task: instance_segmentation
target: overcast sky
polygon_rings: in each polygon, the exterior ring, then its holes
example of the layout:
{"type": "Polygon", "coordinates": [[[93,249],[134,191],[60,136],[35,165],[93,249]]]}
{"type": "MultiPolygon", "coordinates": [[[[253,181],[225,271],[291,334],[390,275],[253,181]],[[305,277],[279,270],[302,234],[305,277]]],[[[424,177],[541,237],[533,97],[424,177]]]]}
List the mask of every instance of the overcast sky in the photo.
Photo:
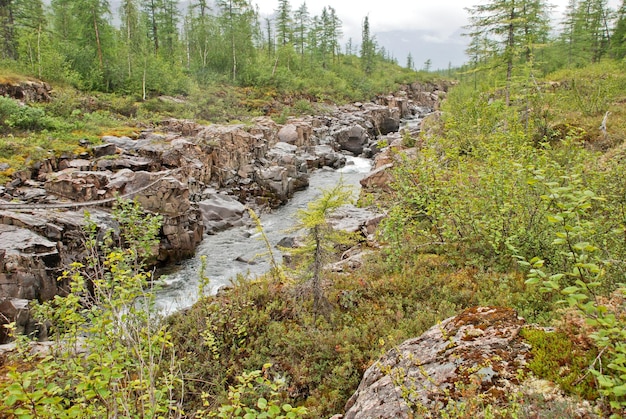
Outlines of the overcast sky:
{"type": "MultiPolygon", "coordinates": [[[[376,35],[379,44],[391,51],[401,65],[406,64],[406,56],[410,50],[418,69],[427,58],[432,61],[433,69],[447,67],[449,63],[456,66],[465,62],[464,48],[468,38],[460,36],[463,31],[462,27],[467,24],[467,13],[464,8],[481,3],[475,0],[306,0],[310,15],[319,15],[324,6],[331,5],[336,11],[343,24],[344,42],[351,37],[354,44],[360,44],[361,34],[361,23],[365,16],[369,16],[370,28],[371,33],[376,35]]],[[[271,15],[278,7],[278,0],[251,0],[258,5],[262,15],[271,15]]],[[[553,0],[549,2],[555,5],[555,18],[561,16],[569,0],[553,0]]],[[[290,3],[294,12],[305,0],[291,0],[290,3]]],[[[610,7],[617,8],[622,0],[609,0],[610,7]]]]}

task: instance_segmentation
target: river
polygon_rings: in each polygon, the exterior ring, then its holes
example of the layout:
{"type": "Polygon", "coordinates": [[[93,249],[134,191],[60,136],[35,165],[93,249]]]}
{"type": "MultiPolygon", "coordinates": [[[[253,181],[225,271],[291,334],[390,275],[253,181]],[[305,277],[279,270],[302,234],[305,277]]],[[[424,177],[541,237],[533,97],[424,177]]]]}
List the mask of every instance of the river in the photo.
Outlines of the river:
{"type": "MultiPolygon", "coordinates": [[[[261,236],[253,226],[232,228],[214,235],[205,236],[202,242],[197,248],[195,257],[182,262],[175,271],[161,277],[163,288],[156,292],[156,309],[164,315],[191,306],[198,298],[199,279],[201,267],[201,257],[206,256],[205,274],[209,279],[210,293],[215,293],[221,287],[231,284],[231,280],[240,274],[252,277],[260,275],[270,270],[267,256],[262,256],[267,250],[261,236]]],[[[322,169],[314,171],[310,176],[310,184],[306,190],[296,192],[291,200],[283,206],[269,213],[261,214],[261,221],[263,229],[271,244],[276,258],[280,260],[281,256],[275,246],[283,237],[294,234],[285,232],[296,223],[296,214],[298,209],[305,208],[307,204],[320,196],[321,190],[331,188],[341,181],[346,185],[351,185],[357,198],[360,187],[359,181],[371,170],[371,161],[364,158],[348,157],[348,164],[343,168],[338,170],[322,169]]]]}

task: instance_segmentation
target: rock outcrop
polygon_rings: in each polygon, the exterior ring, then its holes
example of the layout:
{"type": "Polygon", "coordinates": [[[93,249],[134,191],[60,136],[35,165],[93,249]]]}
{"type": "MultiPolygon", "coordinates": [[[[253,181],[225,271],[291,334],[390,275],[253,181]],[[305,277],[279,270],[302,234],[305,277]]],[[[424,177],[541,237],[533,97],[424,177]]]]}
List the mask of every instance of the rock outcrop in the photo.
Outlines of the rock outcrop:
{"type": "Polygon", "coordinates": [[[46,102],[51,100],[51,87],[47,83],[36,80],[14,80],[10,81],[6,81],[0,82],[0,96],[5,96],[24,102],[46,102]]]}
{"type": "Polygon", "coordinates": [[[507,394],[511,385],[515,383],[518,371],[524,367],[529,348],[517,335],[525,321],[518,317],[513,309],[484,307],[470,309],[433,327],[417,338],[406,341],[388,353],[365,372],[363,379],[356,392],[348,401],[345,419],[371,418],[412,418],[412,412],[428,412],[432,414],[443,409],[450,401],[462,399],[462,389],[472,385],[476,386],[475,392],[493,394],[494,398],[507,394]]]}
{"type": "MultiPolygon", "coordinates": [[[[443,412],[454,416],[455,404],[475,402],[480,397],[483,402],[496,406],[508,404],[514,394],[536,395],[537,382],[542,380],[531,379],[520,383],[520,373],[526,372],[531,347],[518,335],[526,322],[512,309],[495,307],[473,307],[433,327],[417,338],[407,340],[389,352],[367,370],[357,390],[346,405],[344,419],[376,418],[381,419],[392,419],[420,417],[440,417],[443,412]]],[[[575,401],[559,398],[582,413],[580,417],[589,417],[590,406],[577,406],[575,401]]],[[[524,406],[530,412],[537,409],[533,406],[524,406]]],[[[533,417],[543,417],[541,413],[535,412],[533,417]]],[[[542,385],[556,392],[554,386],[542,385]]]]}
{"type": "MultiPolygon", "coordinates": [[[[118,196],[137,199],[145,210],[163,215],[160,247],[157,263],[166,264],[191,256],[205,232],[213,232],[244,222],[244,205],[276,207],[286,202],[294,192],[307,187],[310,171],[322,167],[341,168],[346,162],[345,153],[370,157],[378,152],[378,136],[397,130],[402,119],[418,112],[413,97],[418,97],[412,86],[399,96],[384,96],[375,103],[363,103],[331,108],[326,115],[294,118],[282,126],[265,117],[254,120],[251,125],[202,125],[189,120],[167,119],[151,128],[145,129],[133,138],[128,137],[104,136],[101,144],[92,145],[85,139],[78,144],[89,151],[75,155],[52,156],[12,175],[13,179],[0,189],[0,242],[4,251],[0,258],[0,303],[14,298],[45,300],[62,291],[56,279],[61,268],[82,257],[83,208],[98,217],[103,229],[115,227],[107,210],[118,196]]],[[[0,93],[24,100],[48,100],[50,89],[46,84],[29,83],[0,85],[0,93]]]]}

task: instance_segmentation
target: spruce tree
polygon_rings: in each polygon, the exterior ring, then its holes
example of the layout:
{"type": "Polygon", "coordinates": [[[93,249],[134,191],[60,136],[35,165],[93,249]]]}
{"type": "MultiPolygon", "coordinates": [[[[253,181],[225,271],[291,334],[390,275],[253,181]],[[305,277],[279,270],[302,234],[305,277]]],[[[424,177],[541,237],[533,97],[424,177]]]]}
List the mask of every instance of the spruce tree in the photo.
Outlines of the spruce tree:
{"type": "Polygon", "coordinates": [[[374,38],[370,34],[369,17],[365,16],[362,26],[362,31],[361,54],[360,53],[363,71],[368,75],[372,73],[374,69],[375,63],[376,44],[374,38]]]}

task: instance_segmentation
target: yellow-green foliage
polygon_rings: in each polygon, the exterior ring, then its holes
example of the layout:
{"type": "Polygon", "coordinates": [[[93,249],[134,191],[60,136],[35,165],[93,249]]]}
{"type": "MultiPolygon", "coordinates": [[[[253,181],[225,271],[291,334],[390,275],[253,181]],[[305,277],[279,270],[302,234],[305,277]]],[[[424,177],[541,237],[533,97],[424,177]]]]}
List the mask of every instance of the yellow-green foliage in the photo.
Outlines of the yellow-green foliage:
{"type": "Polygon", "coordinates": [[[87,229],[90,236],[86,244],[89,267],[76,261],[64,273],[59,281],[69,284],[69,293],[65,296],[58,296],[35,307],[34,311],[41,324],[49,324],[53,344],[47,353],[41,355],[33,352],[27,336],[17,336],[17,352],[12,355],[6,368],[8,380],[0,380],[0,392],[3,402],[0,408],[1,416],[28,418],[58,418],[62,417],[89,418],[117,416],[132,417],[168,417],[176,414],[177,402],[171,398],[173,389],[181,383],[174,358],[166,362],[162,358],[165,348],[170,346],[169,332],[157,322],[152,307],[152,293],[143,291],[151,273],[143,268],[143,262],[154,246],[160,226],[160,217],[142,214],[138,204],[119,200],[112,216],[121,224],[120,241],[125,242],[123,248],[108,231],[102,242],[96,239],[96,226],[88,220],[87,229]]]}
{"type": "Polygon", "coordinates": [[[540,329],[527,328],[522,330],[521,335],[532,347],[531,356],[528,365],[530,370],[539,378],[546,379],[558,384],[563,390],[570,394],[574,394],[590,400],[596,399],[598,394],[593,375],[589,373],[587,369],[594,361],[598,352],[592,348],[585,347],[580,343],[575,343],[570,336],[562,332],[550,332],[540,329]]]}

